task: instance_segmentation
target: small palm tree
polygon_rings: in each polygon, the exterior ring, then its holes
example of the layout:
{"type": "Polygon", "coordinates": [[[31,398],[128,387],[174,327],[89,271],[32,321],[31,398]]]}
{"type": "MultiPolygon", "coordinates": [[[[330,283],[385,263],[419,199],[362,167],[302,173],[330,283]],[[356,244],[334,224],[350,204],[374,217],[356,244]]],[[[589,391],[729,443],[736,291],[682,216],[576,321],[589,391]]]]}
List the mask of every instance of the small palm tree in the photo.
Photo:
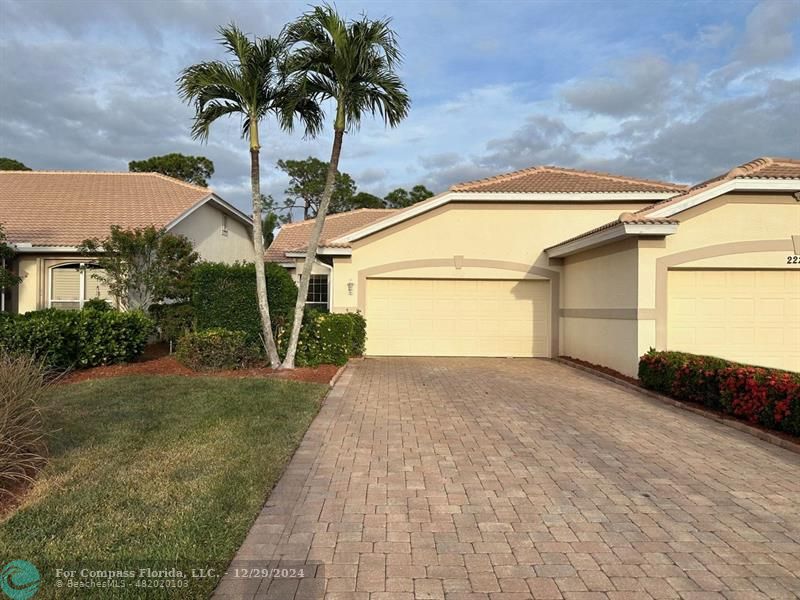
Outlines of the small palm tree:
{"type": "Polygon", "coordinates": [[[303,91],[302,87],[287,81],[282,70],[286,56],[285,40],[270,38],[256,38],[252,40],[233,24],[219,28],[220,41],[233,60],[204,62],[187,67],[178,78],[178,89],[182,99],[195,106],[195,115],[191,136],[207,142],[212,124],[221,117],[236,115],[242,119],[242,137],[249,140],[250,147],[253,238],[256,270],[257,293],[264,343],[271,365],[276,368],[281,364],[271,327],[264,264],[264,239],[262,231],[262,196],[260,190],[260,150],[259,123],[270,114],[274,115],[283,129],[292,130],[295,117],[304,123],[306,135],[314,135],[322,126],[322,112],[314,99],[303,91]]]}
{"type": "Polygon", "coordinates": [[[388,126],[395,127],[408,113],[410,101],[403,83],[394,71],[401,58],[394,31],[390,27],[390,19],[370,20],[363,16],[357,20],[347,22],[329,5],[315,7],[285,29],[284,36],[292,50],[287,66],[295,85],[304,89],[318,102],[332,100],[335,104],[334,137],[325,186],[306,253],[291,335],[282,368],[294,368],[295,356],[311,273],[325,219],[333,192],[345,132],[358,128],[364,114],[379,115],[388,126]]]}

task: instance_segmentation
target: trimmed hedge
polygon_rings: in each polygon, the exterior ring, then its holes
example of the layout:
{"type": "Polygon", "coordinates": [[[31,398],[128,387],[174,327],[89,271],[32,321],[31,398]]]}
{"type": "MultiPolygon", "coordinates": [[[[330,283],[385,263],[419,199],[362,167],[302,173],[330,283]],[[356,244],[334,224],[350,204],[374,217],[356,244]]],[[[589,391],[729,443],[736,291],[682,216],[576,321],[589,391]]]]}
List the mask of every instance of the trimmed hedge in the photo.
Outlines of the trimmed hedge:
{"type": "Polygon", "coordinates": [[[194,370],[227,369],[234,369],[246,367],[250,364],[258,353],[248,341],[245,332],[239,331],[231,331],[219,328],[215,328],[197,332],[187,332],[179,339],[176,357],[181,363],[194,370]]]}
{"type": "MultiPolygon", "coordinates": [[[[241,331],[245,333],[249,342],[261,346],[261,324],[257,301],[254,263],[246,264],[201,263],[194,267],[191,303],[193,308],[196,327],[200,330],[212,328],[222,328],[232,331],[241,331]]],[[[269,306],[274,332],[279,331],[291,317],[297,297],[297,287],[286,269],[274,263],[265,263],[269,306]]]]}
{"type": "Polygon", "coordinates": [[[149,312],[155,323],[156,329],[160,340],[173,342],[178,340],[181,336],[193,329],[194,317],[194,310],[191,304],[187,303],[174,303],[172,304],[155,304],[150,307],[149,312]]]}
{"type": "Polygon", "coordinates": [[[4,315],[0,320],[0,349],[11,354],[27,354],[41,359],[49,366],[62,369],[76,367],[81,368],[129,361],[141,354],[153,330],[153,322],[141,311],[124,312],[87,308],[80,311],[70,311],[51,309],[30,312],[23,315],[4,315]]]}
{"type": "MultiPolygon", "coordinates": [[[[326,313],[313,309],[307,309],[304,314],[296,356],[296,366],[316,366],[322,364],[344,365],[350,357],[363,355],[366,338],[366,321],[360,313],[326,313]]],[[[288,325],[277,340],[280,353],[284,356],[290,331],[288,325]]]]}
{"type": "Polygon", "coordinates": [[[718,358],[678,352],[656,351],[652,349],[640,358],[638,373],[642,386],[677,399],[697,403],[765,427],[800,436],[800,374],[774,369],[739,364],[718,358]]]}

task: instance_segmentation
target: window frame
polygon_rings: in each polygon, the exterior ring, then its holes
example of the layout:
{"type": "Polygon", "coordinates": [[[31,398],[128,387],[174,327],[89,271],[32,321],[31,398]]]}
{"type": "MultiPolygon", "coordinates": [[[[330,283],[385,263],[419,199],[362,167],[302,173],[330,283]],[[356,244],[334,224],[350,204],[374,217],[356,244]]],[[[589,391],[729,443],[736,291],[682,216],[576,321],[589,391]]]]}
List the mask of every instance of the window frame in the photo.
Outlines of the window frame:
{"type": "Polygon", "coordinates": [[[315,307],[324,307],[324,310],[329,311],[330,309],[330,284],[331,278],[329,274],[316,273],[318,274],[311,274],[309,282],[308,291],[305,302],[306,306],[315,307]],[[325,297],[324,301],[320,300],[308,300],[312,293],[317,293],[320,291],[313,287],[315,282],[315,278],[317,282],[323,278],[325,282],[325,297]]]}
{"type": "MultiPolygon", "coordinates": [[[[90,275],[89,268],[101,268],[96,263],[88,262],[65,262],[48,267],[47,307],[63,310],[75,310],[75,308],[63,308],[58,305],[69,304],[78,304],[77,310],[82,309],[87,301],[93,299],[87,297],[87,291],[86,278],[90,275]],[[79,277],[79,298],[72,300],[54,300],[53,296],[54,286],[54,274],[55,270],[77,266],[79,277]]],[[[102,298],[107,302],[108,298],[102,298]]]]}

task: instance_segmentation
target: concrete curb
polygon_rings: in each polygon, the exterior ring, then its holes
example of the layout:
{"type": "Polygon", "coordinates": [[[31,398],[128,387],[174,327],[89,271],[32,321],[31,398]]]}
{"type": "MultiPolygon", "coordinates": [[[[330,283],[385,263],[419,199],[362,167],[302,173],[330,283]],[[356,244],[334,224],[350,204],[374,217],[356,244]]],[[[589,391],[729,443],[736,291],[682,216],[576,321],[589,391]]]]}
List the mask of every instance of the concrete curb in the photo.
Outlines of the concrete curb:
{"type": "Polygon", "coordinates": [[[631,391],[637,392],[643,396],[704,417],[753,436],[761,440],[790,451],[800,454],[800,442],[794,442],[751,426],[741,421],[695,407],[649,390],[645,389],[613,376],[561,358],[554,358],[553,361],[605,380],[631,391]]]}
{"type": "Polygon", "coordinates": [[[339,368],[328,383],[329,387],[334,387],[334,386],[349,365],[349,362],[339,368]]]}

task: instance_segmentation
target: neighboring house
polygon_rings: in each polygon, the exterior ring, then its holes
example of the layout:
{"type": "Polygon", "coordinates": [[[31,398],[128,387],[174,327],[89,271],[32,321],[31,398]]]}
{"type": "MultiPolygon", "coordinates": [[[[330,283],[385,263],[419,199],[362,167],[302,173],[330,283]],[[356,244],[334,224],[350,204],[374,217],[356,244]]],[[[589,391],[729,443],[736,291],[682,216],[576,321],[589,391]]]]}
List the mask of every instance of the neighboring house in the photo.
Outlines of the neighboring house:
{"type": "MultiPolygon", "coordinates": [[[[555,357],[563,354],[611,367],[628,375],[636,375],[638,358],[650,347],[712,354],[745,362],[800,371],[800,160],[760,158],[692,188],[648,180],[550,167],[537,167],[455,186],[449,191],[400,211],[359,211],[331,216],[326,222],[309,299],[336,312],[361,310],[367,318],[367,355],[555,357]]],[[[284,226],[266,256],[297,273],[302,269],[311,221],[284,226]]]]}
{"type": "MultiPolygon", "coordinates": [[[[321,239],[321,246],[318,251],[318,259],[313,266],[307,304],[323,310],[333,311],[331,287],[333,282],[333,262],[335,254],[339,254],[339,250],[329,248],[330,240],[360,229],[400,211],[398,209],[360,209],[326,216],[321,239]]],[[[287,269],[295,282],[299,284],[300,274],[303,267],[306,248],[314,222],[314,218],[304,221],[284,224],[265,253],[265,261],[278,263],[287,269]]],[[[342,264],[340,259],[338,265],[342,264]]]]}
{"type": "Polygon", "coordinates": [[[118,173],[86,172],[0,171],[0,220],[16,253],[12,270],[22,277],[22,283],[14,290],[6,290],[2,297],[2,306],[6,311],[22,313],[43,308],[79,308],[89,298],[108,298],[108,292],[92,275],[92,258],[78,254],[77,248],[86,238],[106,238],[113,224],[128,229],[152,225],[189,238],[202,259],[221,262],[252,261],[251,219],[210,190],[155,173],[118,173]]]}

